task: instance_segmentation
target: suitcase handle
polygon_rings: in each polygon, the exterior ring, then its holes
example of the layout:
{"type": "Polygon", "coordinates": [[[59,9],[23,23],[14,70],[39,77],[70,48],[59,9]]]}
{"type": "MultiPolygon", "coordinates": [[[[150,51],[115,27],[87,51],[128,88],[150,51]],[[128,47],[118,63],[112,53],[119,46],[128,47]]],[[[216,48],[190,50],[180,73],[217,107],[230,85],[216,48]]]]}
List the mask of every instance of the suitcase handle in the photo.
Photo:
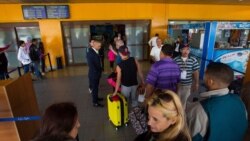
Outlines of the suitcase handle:
{"type": "Polygon", "coordinates": [[[115,101],[119,101],[120,97],[117,95],[114,96],[110,95],[109,98],[111,102],[115,101]]]}

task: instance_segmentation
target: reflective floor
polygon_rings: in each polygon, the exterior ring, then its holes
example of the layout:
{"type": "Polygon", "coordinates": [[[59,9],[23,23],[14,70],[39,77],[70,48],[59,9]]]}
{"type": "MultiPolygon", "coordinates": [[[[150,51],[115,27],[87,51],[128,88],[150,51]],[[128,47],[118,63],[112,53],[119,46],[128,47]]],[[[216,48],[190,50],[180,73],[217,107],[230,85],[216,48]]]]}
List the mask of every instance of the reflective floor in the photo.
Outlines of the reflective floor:
{"type": "MultiPolygon", "coordinates": [[[[107,103],[106,98],[107,94],[112,92],[112,88],[106,83],[108,72],[105,72],[102,77],[100,83],[99,96],[104,98],[103,104],[105,105],[104,108],[94,108],[92,105],[91,96],[88,90],[88,81],[87,76],[88,66],[75,66],[73,67],[68,67],[61,70],[50,72],[46,74],[46,79],[39,81],[34,81],[34,85],[36,93],[38,104],[42,114],[48,105],[58,102],[69,101],[74,102],[78,109],[81,126],[79,130],[79,140],[82,141],[132,141],[136,136],[135,132],[131,125],[128,125],[128,127],[121,127],[117,132],[114,126],[110,123],[108,119],[107,108],[107,103]]],[[[145,73],[148,70],[150,65],[146,62],[143,62],[143,69],[145,73]]]]}

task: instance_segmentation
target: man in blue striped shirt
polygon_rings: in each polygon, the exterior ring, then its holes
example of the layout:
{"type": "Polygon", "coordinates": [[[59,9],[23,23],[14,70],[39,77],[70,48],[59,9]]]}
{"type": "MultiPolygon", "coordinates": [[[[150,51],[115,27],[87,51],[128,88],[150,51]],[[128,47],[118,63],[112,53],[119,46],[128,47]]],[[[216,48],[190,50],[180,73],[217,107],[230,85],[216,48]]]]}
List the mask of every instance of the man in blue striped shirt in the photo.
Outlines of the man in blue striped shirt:
{"type": "Polygon", "coordinates": [[[197,91],[199,86],[199,64],[196,58],[189,56],[190,50],[188,43],[183,45],[180,45],[181,56],[178,56],[175,58],[174,59],[179,66],[181,71],[181,78],[180,83],[179,83],[177,92],[181,100],[184,107],[185,109],[187,100],[191,93],[191,88],[193,92],[194,91],[197,91]]]}
{"type": "Polygon", "coordinates": [[[171,90],[175,92],[177,91],[177,84],[179,83],[180,79],[180,69],[179,67],[173,59],[171,58],[173,54],[174,50],[173,46],[167,44],[163,46],[160,53],[160,61],[155,62],[152,66],[147,76],[146,83],[147,81],[146,89],[146,93],[147,93],[146,97],[150,96],[152,93],[154,89],[169,90],[171,90]]]}

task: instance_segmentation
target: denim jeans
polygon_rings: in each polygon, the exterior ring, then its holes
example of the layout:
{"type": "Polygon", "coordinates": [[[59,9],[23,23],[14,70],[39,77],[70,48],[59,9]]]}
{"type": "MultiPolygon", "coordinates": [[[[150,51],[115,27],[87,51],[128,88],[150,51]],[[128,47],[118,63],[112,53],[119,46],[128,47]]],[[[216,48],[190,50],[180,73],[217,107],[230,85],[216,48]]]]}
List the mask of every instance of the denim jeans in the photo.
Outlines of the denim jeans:
{"type": "Polygon", "coordinates": [[[128,86],[121,85],[121,93],[127,98],[128,104],[130,101],[129,97],[130,98],[131,95],[131,99],[132,107],[134,107],[138,105],[137,97],[136,93],[137,87],[137,85],[126,87],[128,86]]]}
{"type": "Polygon", "coordinates": [[[39,68],[40,62],[38,61],[34,61],[31,63],[34,69],[35,74],[37,78],[41,78],[42,77],[41,74],[40,69],[39,71],[40,66],[39,68]]]}
{"type": "Polygon", "coordinates": [[[25,74],[29,72],[30,66],[30,64],[27,64],[23,66],[24,72],[25,74]]]}

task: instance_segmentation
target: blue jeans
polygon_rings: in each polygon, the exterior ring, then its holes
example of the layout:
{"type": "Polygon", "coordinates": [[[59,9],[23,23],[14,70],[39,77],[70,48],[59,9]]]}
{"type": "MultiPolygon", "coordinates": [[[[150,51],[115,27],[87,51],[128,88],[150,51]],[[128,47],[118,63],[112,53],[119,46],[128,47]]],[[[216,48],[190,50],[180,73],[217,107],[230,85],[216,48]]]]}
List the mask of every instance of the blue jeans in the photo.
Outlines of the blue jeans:
{"type": "Polygon", "coordinates": [[[138,105],[138,101],[136,93],[137,87],[137,85],[129,86],[129,87],[122,85],[121,86],[121,93],[126,97],[128,102],[131,100],[129,99],[131,95],[131,99],[132,107],[134,107],[138,105]]]}
{"type": "Polygon", "coordinates": [[[41,73],[39,69],[40,67],[39,68],[40,62],[38,61],[34,61],[31,63],[34,69],[35,74],[37,78],[42,78],[41,73]]]}
{"type": "Polygon", "coordinates": [[[23,66],[24,71],[24,75],[25,74],[29,72],[30,64],[27,64],[23,66]]]}

